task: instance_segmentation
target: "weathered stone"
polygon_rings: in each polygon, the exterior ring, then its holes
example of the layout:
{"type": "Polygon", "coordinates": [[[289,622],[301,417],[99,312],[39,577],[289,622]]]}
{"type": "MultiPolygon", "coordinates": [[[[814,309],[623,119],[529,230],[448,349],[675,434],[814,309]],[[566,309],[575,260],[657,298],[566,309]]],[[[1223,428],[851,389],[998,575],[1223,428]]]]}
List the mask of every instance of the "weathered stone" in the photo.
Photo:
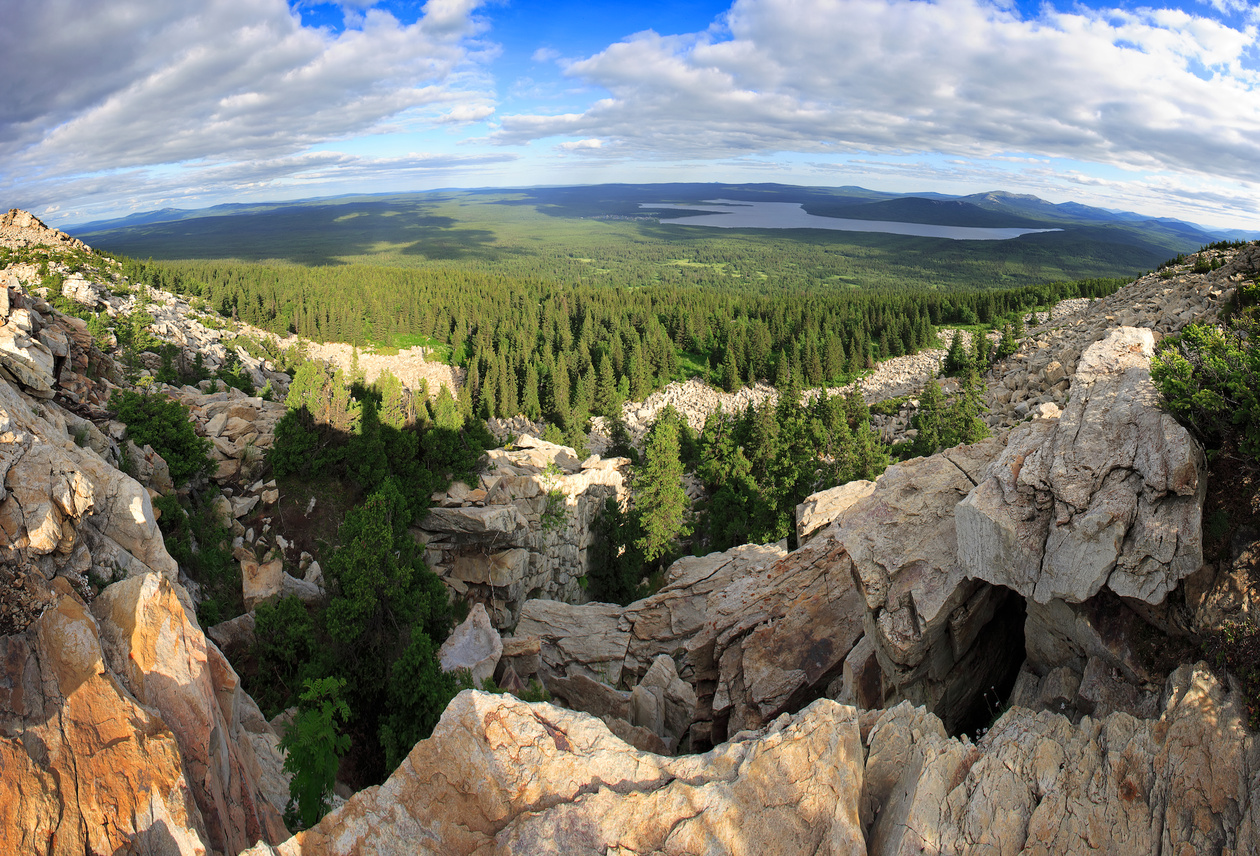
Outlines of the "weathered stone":
{"type": "Polygon", "coordinates": [[[438,659],[442,669],[448,672],[465,669],[470,671],[475,687],[480,687],[487,680],[493,677],[503,649],[499,635],[492,625],[484,606],[478,603],[473,605],[466,619],[451,633],[438,652],[438,659]]]}
{"type": "Polygon", "coordinates": [[[15,854],[48,854],[141,852],[147,847],[162,853],[203,856],[207,853],[205,826],[181,762],[180,744],[163,718],[136,701],[106,669],[97,623],[64,579],[54,579],[55,601],[23,634],[0,637],[0,663],[5,671],[0,686],[0,823],[0,851],[15,854]]]}
{"type": "Polygon", "coordinates": [[[510,539],[519,538],[528,527],[527,520],[512,506],[488,506],[486,507],[432,508],[422,523],[428,531],[474,535],[504,536],[510,539]]]}
{"type": "Polygon", "coordinates": [[[518,636],[532,636],[540,639],[544,677],[581,674],[614,687],[619,686],[630,635],[628,630],[620,626],[622,608],[605,604],[591,604],[576,606],[554,601],[531,600],[525,603],[516,631],[518,636]]]}
{"type": "MultiPolygon", "coordinates": [[[[238,715],[239,679],[218,649],[206,640],[177,597],[174,585],[155,573],[109,585],[93,603],[93,612],[100,621],[103,647],[109,666],[139,701],[158,710],[178,741],[185,772],[205,824],[209,842],[216,850],[237,852],[253,843],[255,834],[277,842],[287,834],[281,819],[285,793],[263,794],[247,767],[269,767],[278,778],[282,759],[273,745],[267,758],[255,756],[260,747],[242,737],[246,725],[238,715]]],[[[259,715],[254,721],[256,728],[265,726],[259,715]]]]}
{"type": "Polygon", "coordinates": [[[875,488],[874,482],[863,480],[856,480],[833,488],[810,495],[796,508],[796,530],[798,545],[802,545],[818,530],[830,524],[841,513],[858,501],[873,492],[875,488]]]}
{"type": "Polygon", "coordinates": [[[250,611],[258,604],[281,596],[284,586],[284,578],[283,559],[279,558],[263,562],[251,558],[240,561],[242,580],[242,592],[245,608],[250,611]]]}
{"type": "Polygon", "coordinates": [[[824,534],[770,566],[737,579],[708,599],[706,624],[688,645],[688,657],[698,686],[715,686],[711,696],[705,692],[699,718],[713,718],[715,739],[744,730],[758,728],[781,713],[798,706],[806,697],[817,696],[840,671],[846,656],[863,632],[862,599],[854,587],[848,556],[830,529],[824,534]]]}
{"type": "Polygon", "coordinates": [[[865,851],[855,798],[862,786],[862,747],[854,712],[824,699],[752,739],[728,744],[705,755],[670,758],[631,749],[595,718],[546,705],[527,705],[509,697],[466,692],[451,703],[430,740],[422,741],[383,787],[362,792],[316,826],[275,849],[285,856],[368,856],[423,852],[564,854],[587,853],[698,853],[851,854],[865,851]]]}
{"type": "Polygon", "coordinates": [[[515,548],[510,550],[489,554],[482,552],[458,555],[450,561],[450,576],[465,582],[477,583],[500,587],[508,587],[518,583],[525,578],[529,570],[529,551],[522,548],[515,548]]]}
{"type": "Polygon", "coordinates": [[[500,673],[510,667],[522,681],[527,681],[538,674],[541,667],[541,641],[535,637],[517,637],[502,638],[503,647],[499,666],[496,672],[496,680],[500,680],[500,673]]]}
{"type": "Polygon", "coordinates": [[[1011,442],[988,478],[958,507],[958,547],[969,576],[1009,587],[1041,604],[1058,598],[1079,603],[1106,586],[1119,594],[1156,604],[1183,578],[1201,566],[1200,520],[1205,489],[1203,454],[1188,434],[1160,405],[1148,372],[1153,339],[1150,331],[1121,327],[1085,350],[1077,367],[1073,398],[1057,423],[1036,423],[1013,432],[1011,442]]]}

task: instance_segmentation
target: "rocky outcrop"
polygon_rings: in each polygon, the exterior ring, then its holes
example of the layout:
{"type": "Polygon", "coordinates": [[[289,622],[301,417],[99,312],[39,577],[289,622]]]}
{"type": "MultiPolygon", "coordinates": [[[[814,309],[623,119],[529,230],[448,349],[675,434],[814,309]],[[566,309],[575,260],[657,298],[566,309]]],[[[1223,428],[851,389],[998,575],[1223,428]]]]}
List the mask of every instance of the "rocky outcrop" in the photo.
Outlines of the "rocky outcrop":
{"type": "Polygon", "coordinates": [[[252,700],[240,687],[239,678],[222,654],[187,615],[172,583],[154,573],[110,585],[93,602],[92,611],[99,621],[104,662],[138,701],[159,712],[176,737],[184,772],[200,811],[209,845],[219,852],[239,852],[261,837],[274,842],[287,834],[281,817],[289,794],[277,738],[252,700]]]}
{"type": "Polygon", "coordinates": [[[152,572],[108,587],[88,609],[64,578],[53,579],[51,604],[23,634],[0,638],[0,662],[6,664],[0,699],[0,750],[5,772],[0,779],[0,847],[6,853],[235,853],[262,838],[275,842],[288,835],[279,816],[288,795],[277,739],[221,654],[188,618],[174,584],[152,572]]]}
{"type": "Polygon", "coordinates": [[[87,252],[91,249],[81,241],[74,238],[62,231],[51,229],[36,217],[28,212],[20,209],[9,209],[4,215],[0,215],[0,247],[19,249],[26,247],[53,246],[76,251],[87,252]]]}
{"type": "Polygon", "coordinates": [[[1169,678],[1159,718],[1138,719],[1123,712],[1075,723],[1057,714],[1012,708],[978,741],[949,737],[938,718],[905,702],[881,713],[864,713],[825,699],[699,756],[666,758],[637,751],[616,738],[595,717],[482,693],[464,692],[448,708],[431,738],[421,742],[383,787],[362,792],[313,828],[275,847],[258,846],[249,856],[307,856],[409,853],[722,853],[1021,854],[1100,852],[1136,856],[1154,853],[1251,853],[1260,848],[1260,744],[1245,730],[1240,702],[1202,664],[1182,667],[1169,678]]]}
{"type": "Polygon", "coordinates": [[[1154,342],[1150,330],[1119,328],[1086,350],[1076,368],[1071,402],[1056,423],[1040,423],[1017,429],[992,474],[961,503],[957,511],[959,552],[969,576],[1008,587],[1041,604],[1056,598],[1079,603],[1106,587],[1120,595],[1158,604],[1179,581],[1202,565],[1201,512],[1205,489],[1203,453],[1185,430],[1161,407],[1148,370],[1154,342]]]}
{"type": "Polygon", "coordinates": [[[1001,450],[999,441],[989,440],[890,467],[876,483],[874,492],[841,514],[834,525],[836,539],[845,549],[865,605],[865,627],[881,669],[884,688],[873,694],[891,701],[907,699],[936,713],[952,732],[964,723],[983,689],[1002,683],[1007,673],[1014,673],[1022,657],[1018,609],[1005,592],[968,577],[956,551],[955,510],[1001,450]]]}
{"type": "Polygon", "coordinates": [[[430,739],[420,742],[385,786],[361,793],[314,828],[273,849],[257,848],[250,854],[277,853],[283,856],[496,853],[564,854],[609,853],[774,853],[849,854],[863,850],[863,839],[855,797],[861,791],[863,754],[856,712],[823,700],[793,718],[785,717],[754,739],[733,741],[705,755],[668,758],[635,750],[617,738],[597,719],[544,704],[527,705],[514,699],[468,691],[453,700],[430,739]]]}
{"type": "Polygon", "coordinates": [[[215,470],[210,476],[220,484],[255,481],[261,473],[265,456],[274,444],[275,427],[286,411],[284,404],[249,395],[232,388],[210,394],[197,387],[167,388],[167,393],[186,406],[200,434],[212,442],[210,453],[215,462],[215,470]]]}
{"type": "Polygon", "coordinates": [[[65,412],[53,402],[36,403],[22,396],[11,384],[0,382],[0,544],[9,561],[39,569],[47,580],[60,573],[82,588],[90,575],[105,581],[155,570],[175,581],[179,570],[165,548],[157,526],[149,493],[138,483],[109,464],[89,446],[76,444],[65,412]]]}
{"type": "Polygon", "coordinates": [[[475,489],[459,481],[433,498],[434,506],[412,534],[425,546],[427,562],[456,596],[486,605],[497,628],[514,626],[527,599],[541,597],[570,603],[585,600],[582,583],[590,568],[589,550],[595,539],[593,525],[609,497],[623,503],[628,492],[624,470],[629,461],[621,458],[579,460],[573,449],[523,435],[511,446],[486,452],[486,466],[475,489]]]}
{"type": "Polygon", "coordinates": [[[155,852],[200,856],[207,853],[202,818],[183,767],[177,738],[161,716],[134,699],[105,666],[99,626],[65,579],[53,580],[54,602],[23,634],[0,637],[0,655],[5,677],[0,687],[0,850],[6,853],[82,854],[86,853],[155,852]]]}

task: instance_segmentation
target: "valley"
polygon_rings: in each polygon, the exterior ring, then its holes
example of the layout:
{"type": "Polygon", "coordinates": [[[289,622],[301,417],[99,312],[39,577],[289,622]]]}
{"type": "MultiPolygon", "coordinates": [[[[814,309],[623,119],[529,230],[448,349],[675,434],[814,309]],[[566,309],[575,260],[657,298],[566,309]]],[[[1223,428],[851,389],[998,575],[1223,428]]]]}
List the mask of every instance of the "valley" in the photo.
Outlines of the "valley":
{"type": "Polygon", "coordinates": [[[959,852],[1079,852],[1087,842],[1121,854],[1180,848],[1243,853],[1260,847],[1260,677],[1253,668],[1260,594],[1256,314],[1260,299],[1260,246],[999,193],[952,199],[764,185],[647,185],[363,197],[141,217],[64,234],[15,209],[0,224],[0,409],[3,663],[3,757],[11,759],[0,841],[20,853],[54,840],[69,850],[284,856],[418,852],[959,852]],[[656,203],[690,207],[716,197],[793,207],[814,217],[1033,232],[997,241],[742,228],[718,236],[656,203]],[[127,805],[111,827],[92,819],[127,805]]]}

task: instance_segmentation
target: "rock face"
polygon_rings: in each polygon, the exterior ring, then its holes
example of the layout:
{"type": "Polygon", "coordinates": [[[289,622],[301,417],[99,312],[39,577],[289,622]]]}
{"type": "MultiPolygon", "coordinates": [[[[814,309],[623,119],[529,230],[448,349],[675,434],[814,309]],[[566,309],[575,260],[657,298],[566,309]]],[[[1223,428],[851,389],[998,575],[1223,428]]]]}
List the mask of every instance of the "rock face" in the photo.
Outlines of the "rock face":
{"type": "Polygon", "coordinates": [[[178,569],[164,547],[148,493],[140,484],[108,464],[89,446],[79,446],[72,437],[66,412],[53,402],[33,403],[8,383],[0,382],[0,548],[7,552],[7,561],[37,569],[48,579],[60,573],[82,587],[89,573],[105,580],[156,571],[176,580],[178,569]]]}
{"type": "Polygon", "coordinates": [[[1121,712],[1075,724],[1055,714],[1012,707],[979,742],[949,737],[938,718],[905,702],[884,712],[862,714],[825,699],[700,756],[664,758],[627,747],[592,716],[466,691],[449,706],[432,737],[420,743],[384,785],[357,795],[315,827],[274,848],[260,845],[249,856],[306,856],[413,853],[580,854],[720,853],[1027,854],[1101,852],[1136,856],[1154,853],[1254,853],[1260,846],[1260,744],[1244,727],[1239,702],[1202,666],[1181,668],[1169,678],[1161,717],[1144,721],[1121,712]]]}
{"type": "Polygon", "coordinates": [[[863,634],[863,610],[844,549],[831,529],[803,548],[739,577],[708,599],[705,624],[687,646],[687,661],[693,670],[699,697],[695,717],[699,724],[696,743],[719,742],[743,730],[760,728],[783,712],[799,708],[810,696],[817,696],[841,670],[846,656],[863,634]]]}
{"type": "Polygon", "coordinates": [[[261,837],[275,842],[287,834],[281,818],[288,795],[277,739],[251,698],[241,690],[238,676],[221,653],[188,618],[172,584],[154,573],[117,583],[105,589],[91,605],[99,621],[105,662],[137,700],[157,711],[175,734],[183,767],[201,815],[209,845],[221,852],[239,852],[261,837]]]}
{"type": "Polygon", "coordinates": [[[106,668],[97,624],[65,579],[54,579],[55,603],[23,634],[0,637],[0,662],[4,663],[5,679],[0,697],[0,849],[6,853],[84,854],[146,851],[186,855],[206,853],[201,815],[182,767],[179,742],[161,716],[137,702],[106,668]]]}
{"type": "Polygon", "coordinates": [[[879,695],[889,700],[907,699],[940,715],[951,732],[963,722],[981,690],[1000,683],[1003,675],[1016,669],[1022,656],[1018,627],[1007,627],[1015,614],[1004,592],[967,577],[956,551],[955,509],[1001,450],[999,441],[990,440],[971,446],[961,446],[927,458],[918,458],[889,468],[877,482],[874,492],[842,513],[834,525],[836,540],[844,547],[865,606],[866,635],[873,643],[886,687],[879,695]]]}
{"type": "Polygon", "coordinates": [[[586,599],[580,582],[589,570],[589,550],[595,537],[592,526],[608,498],[624,501],[627,491],[623,469],[629,461],[620,458],[579,461],[573,449],[523,435],[512,446],[487,452],[487,467],[475,489],[457,482],[443,494],[434,495],[434,507],[412,534],[425,545],[428,562],[455,595],[485,604],[497,628],[514,626],[527,599],[541,597],[572,603],[586,599]]]}
{"type": "Polygon", "coordinates": [[[275,842],[288,835],[279,816],[288,795],[277,739],[223,657],[187,617],[174,584],[152,572],[107,587],[89,610],[63,577],[52,580],[52,605],[21,635],[0,636],[0,657],[6,676],[0,696],[0,750],[5,773],[0,779],[0,849],[7,853],[235,853],[262,838],[275,842]]]}
{"type": "Polygon", "coordinates": [[[324,854],[515,853],[523,854],[672,853],[770,853],[853,854],[864,848],[855,798],[862,788],[862,744],[855,711],[820,700],[793,719],[785,718],[756,739],[731,742],[705,755],[669,758],[634,750],[611,734],[599,720],[550,706],[468,691],[451,703],[430,740],[422,741],[385,785],[356,796],[314,828],[270,851],[288,856],[324,854]]]}
{"type": "Polygon", "coordinates": [[[1205,489],[1203,453],[1185,430],[1160,408],[1148,370],[1154,342],[1150,330],[1120,328],[1086,349],[1076,369],[1071,402],[1058,421],[1017,429],[990,477],[980,484],[957,509],[959,554],[969,576],[1008,587],[1043,605],[1054,598],[1079,603],[1106,587],[1120,595],[1158,604],[1181,579],[1202,565],[1201,512],[1205,489]]]}

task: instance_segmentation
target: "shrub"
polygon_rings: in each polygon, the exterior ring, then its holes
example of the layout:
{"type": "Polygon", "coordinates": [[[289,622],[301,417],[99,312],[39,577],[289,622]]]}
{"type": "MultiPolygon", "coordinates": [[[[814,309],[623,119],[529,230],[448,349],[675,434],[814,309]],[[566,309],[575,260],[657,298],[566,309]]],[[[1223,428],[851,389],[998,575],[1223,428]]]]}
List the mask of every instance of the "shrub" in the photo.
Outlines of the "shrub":
{"type": "Polygon", "coordinates": [[[119,420],[126,424],[128,437],[139,446],[150,445],[167,463],[173,480],[177,485],[186,482],[209,469],[212,463],[208,453],[211,446],[210,441],[197,435],[185,407],[178,402],[159,395],[119,389],[111,396],[110,405],[119,420]]]}
{"type": "Polygon", "coordinates": [[[270,603],[260,603],[255,610],[255,635],[253,650],[257,671],[251,682],[251,694],[268,717],[273,717],[289,706],[300,685],[299,680],[304,665],[315,656],[314,624],[304,604],[295,596],[289,596],[270,603]]]}
{"type": "Polygon", "coordinates": [[[339,718],[343,723],[350,718],[349,707],[341,696],[346,682],[333,678],[305,681],[306,691],[301,697],[298,713],[279,744],[286,753],[284,769],[292,774],[290,794],[297,811],[286,818],[292,826],[311,827],[328,812],[328,797],[332,793],[340,757],[350,748],[350,738],[340,733],[339,718]]]}
{"type": "Polygon", "coordinates": [[[1209,447],[1218,448],[1227,432],[1238,431],[1240,452],[1254,458],[1260,457],[1260,349],[1245,322],[1231,329],[1210,325],[1191,324],[1181,334],[1163,339],[1152,363],[1152,377],[1168,409],[1209,447]]]}
{"type": "Polygon", "coordinates": [[[157,497],[152,504],[161,511],[159,523],[167,550],[188,576],[201,585],[202,599],[197,608],[199,623],[207,627],[242,613],[243,607],[239,564],[233,558],[231,548],[231,533],[218,518],[212,504],[208,501],[188,513],[173,495],[157,497]]]}
{"type": "Polygon", "coordinates": [[[386,714],[383,718],[380,735],[387,770],[393,771],[419,740],[429,736],[449,702],[460,689],[456,675],[442,671],[437,661],[435,647],[429,637],[421,632],[415,632],[407,649],[393,665],[388,682],[386,714]]]}

